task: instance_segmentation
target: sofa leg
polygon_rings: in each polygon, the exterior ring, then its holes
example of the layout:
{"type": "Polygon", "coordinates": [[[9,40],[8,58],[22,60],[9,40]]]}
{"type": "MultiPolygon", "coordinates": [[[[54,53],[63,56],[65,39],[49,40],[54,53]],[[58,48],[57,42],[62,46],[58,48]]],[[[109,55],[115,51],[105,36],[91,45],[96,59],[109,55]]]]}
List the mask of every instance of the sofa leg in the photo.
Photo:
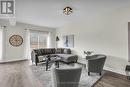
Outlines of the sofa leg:
{"type": "Polygon", "coordinates": [[[101,72],[99,74],[101,77],[101,72]]]}
{"type": "Polygon", "coordinates": [[[67,62],[67,66],[68,65],[71,63],[67,62]]]}
{"type": "Polygon", "coordinates": [[[88,72],[88,76],[90,76],[90,72],[88,72]]]}

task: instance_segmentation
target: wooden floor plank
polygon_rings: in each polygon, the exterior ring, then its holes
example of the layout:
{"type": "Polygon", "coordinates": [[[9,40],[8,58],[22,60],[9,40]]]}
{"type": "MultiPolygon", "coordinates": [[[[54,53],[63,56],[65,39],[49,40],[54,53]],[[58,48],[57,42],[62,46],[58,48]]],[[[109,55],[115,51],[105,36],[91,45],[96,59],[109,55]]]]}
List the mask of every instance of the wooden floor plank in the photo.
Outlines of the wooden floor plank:
{"type": "Polygon", "coordinates": [[[107,71],[106,72],[100,80],[95,84],[94,85],[93,87],[130,87],[130,80],[127,79],[126,76],[115,73],[107,71]]]}

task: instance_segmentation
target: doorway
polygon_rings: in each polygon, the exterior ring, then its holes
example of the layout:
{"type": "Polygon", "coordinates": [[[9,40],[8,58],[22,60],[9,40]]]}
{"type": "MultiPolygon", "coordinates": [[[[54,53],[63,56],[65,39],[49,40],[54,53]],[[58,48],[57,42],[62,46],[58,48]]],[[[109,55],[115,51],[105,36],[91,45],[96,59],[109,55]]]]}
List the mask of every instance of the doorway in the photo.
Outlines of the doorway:
{"type": "Polygon", "coordinates": [[[130,63],[130,22],[128,22],[128,60],[130,63]]]}

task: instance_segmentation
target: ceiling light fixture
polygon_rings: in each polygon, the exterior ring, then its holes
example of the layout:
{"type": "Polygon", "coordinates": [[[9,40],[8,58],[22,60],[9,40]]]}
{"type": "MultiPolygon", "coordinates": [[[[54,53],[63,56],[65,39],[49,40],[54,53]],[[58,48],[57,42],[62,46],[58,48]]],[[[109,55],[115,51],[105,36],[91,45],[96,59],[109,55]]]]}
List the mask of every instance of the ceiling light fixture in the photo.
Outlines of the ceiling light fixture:
{"type": "Polygon", "coordinates": [[[73,11],[71,7],[66,7],[63,9],[63,13],[67,15],[70,15],[73,11]]]}

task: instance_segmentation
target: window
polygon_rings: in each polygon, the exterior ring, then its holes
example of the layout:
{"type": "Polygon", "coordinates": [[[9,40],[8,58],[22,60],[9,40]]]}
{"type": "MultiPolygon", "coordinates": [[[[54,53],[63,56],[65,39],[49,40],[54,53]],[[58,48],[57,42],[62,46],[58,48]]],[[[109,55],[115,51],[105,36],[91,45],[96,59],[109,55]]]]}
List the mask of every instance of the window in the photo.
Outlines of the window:
{"type": "Polygon", "coordinates": [[[33,49],[46,48],[48,47],[48,33],[46,32],[40,32],[36,31],[38,32],[35,31],[33,32],[31,32],[30,35],[30,43],[31,51],[33,49]]]}
{"type": "Polygon", "coordinates": [[[1,28],[0,31],[0,61],[2,58],[2,52],[3,48],[2,50],[3,45],[2,47],[3,39],[3,33],[1,28]]]}

